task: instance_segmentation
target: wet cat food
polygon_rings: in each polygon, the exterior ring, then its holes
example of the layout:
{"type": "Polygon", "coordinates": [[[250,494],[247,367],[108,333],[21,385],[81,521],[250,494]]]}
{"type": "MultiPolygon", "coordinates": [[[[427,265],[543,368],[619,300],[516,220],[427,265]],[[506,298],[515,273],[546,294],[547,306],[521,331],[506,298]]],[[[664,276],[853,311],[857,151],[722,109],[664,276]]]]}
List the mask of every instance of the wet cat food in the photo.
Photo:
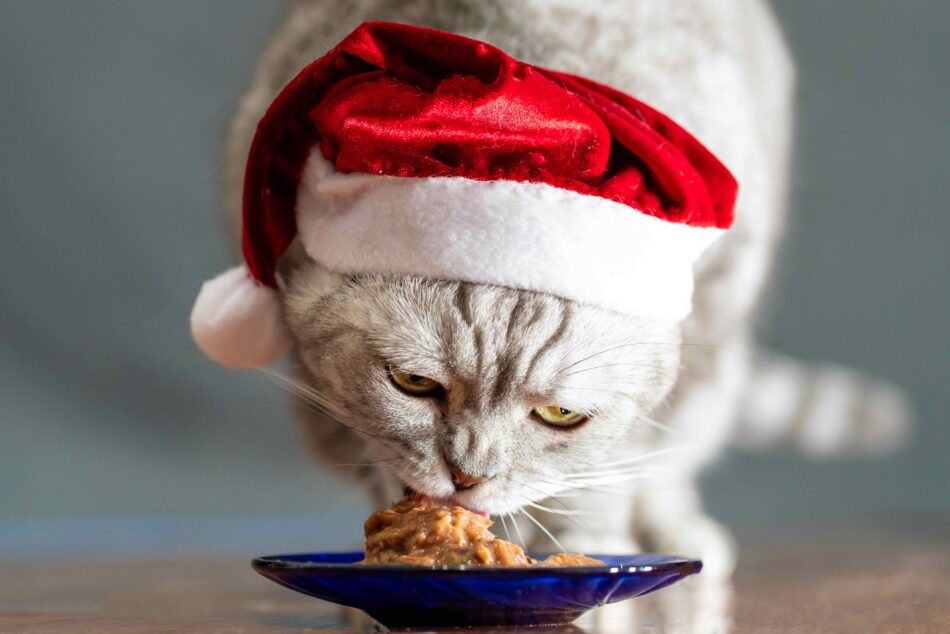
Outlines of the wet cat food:
{"type": "Polygon", "coordinates": [[[439,506],[422,498],[410,498],[396,503],[392,507],[373,513],[366,521],[364,527],[366,538],[364,564],[392,564],[426,566],[490,566],[505,567],[544,566],[603,566],[601,561],[578,554],[558,554],[541,561],[529,557],[520,546],[497,538],[488,529],[494,523],[486,517],[457,506],[449,507],[439,506]]]}

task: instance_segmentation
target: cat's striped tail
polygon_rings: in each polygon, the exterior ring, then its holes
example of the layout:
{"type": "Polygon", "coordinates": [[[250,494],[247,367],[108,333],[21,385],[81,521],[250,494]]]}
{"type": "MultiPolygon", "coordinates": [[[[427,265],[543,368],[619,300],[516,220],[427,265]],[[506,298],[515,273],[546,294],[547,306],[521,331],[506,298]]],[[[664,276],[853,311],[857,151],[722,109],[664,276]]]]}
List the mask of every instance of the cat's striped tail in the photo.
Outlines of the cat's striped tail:
{"type": "Polygon", "coordinates": [[[902,390],[895,386],[840,366],[824,363],[807,363],[769,351],[759,351],[753,364],[751,377],[740,410],[740,426],[735,437],[736,445],[751,449],[762,449],[783,446],[793,447],[810,456],[821,457],[842,454],[881,454],[894,450],[903,444],[911,431],[912,409],[902,390]]]}

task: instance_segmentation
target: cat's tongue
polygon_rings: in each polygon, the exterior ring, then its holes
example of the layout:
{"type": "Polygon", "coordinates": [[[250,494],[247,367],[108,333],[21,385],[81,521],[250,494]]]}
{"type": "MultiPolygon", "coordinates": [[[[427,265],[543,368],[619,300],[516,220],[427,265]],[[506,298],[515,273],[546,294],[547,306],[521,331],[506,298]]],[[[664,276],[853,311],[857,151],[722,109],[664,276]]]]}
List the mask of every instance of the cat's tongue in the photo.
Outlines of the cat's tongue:
{"type": "Polygon", "coordinates": [[[437,498],[432,497],[413,491],[406,496],[410,499],[425,503],[425,504],[435,506],[461,506],[470,512],[489,519],[489,513],[479,510],[468,508],[451,499],[437,498]]]}

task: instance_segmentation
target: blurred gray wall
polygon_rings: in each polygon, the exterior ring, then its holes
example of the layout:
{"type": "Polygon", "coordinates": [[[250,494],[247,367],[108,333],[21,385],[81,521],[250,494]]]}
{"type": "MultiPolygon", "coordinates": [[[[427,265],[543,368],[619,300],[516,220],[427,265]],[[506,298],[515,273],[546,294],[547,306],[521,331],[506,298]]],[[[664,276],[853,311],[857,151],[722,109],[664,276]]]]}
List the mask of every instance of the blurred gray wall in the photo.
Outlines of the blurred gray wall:
{"type": "MultiPolygon", "coordinates": [[[[283,393],[261,374],[227,372],[206,361],[189,340],[186,318],[199,282],[230,264],[219,208],[222,141],[227,118],[248,80],[256,55],[280,17],[281,1],[50,2],[4,0],[0,10],[0,518],[184,514],[332,512],[360,517],[366,505],[351,486],[318,470],[305,456],[283,393]]],[[[731,524],[780,522],[794,517],[950,510],[948,366],[948,132],[950,4],[934,0],[795,0],[777,6],[800,66],[800,110],[792,222],[763,332],[764,340],[796,356],[845,362],[906,386],[919,410],[918,432],[911,447],[888,460],[812,462],[787,454],[731,455],[707,479],[709,506],[731,524]]]]}

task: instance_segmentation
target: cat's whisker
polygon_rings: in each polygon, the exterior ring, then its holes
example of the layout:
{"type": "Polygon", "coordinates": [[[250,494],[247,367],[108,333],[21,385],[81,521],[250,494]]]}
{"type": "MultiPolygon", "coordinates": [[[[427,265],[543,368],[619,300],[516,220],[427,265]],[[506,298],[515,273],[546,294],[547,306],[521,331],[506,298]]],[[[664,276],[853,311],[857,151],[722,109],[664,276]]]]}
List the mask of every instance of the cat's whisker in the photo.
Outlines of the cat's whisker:
{"type": "Polygon", "coordinates": [[[505,534],[507,541],[511,542],[511,538],[504,512],[499,515],[505,534]]]}
{"type": "Polygon", "coordinates": [[[662,431],[669,433],[677,433],[675,429],[662,423],[641,415],[635,417],[637,420],[662,431]]]}
{"type": "Polygon", "coordinates": [[[336,409],[333,403],[318,392],[314,387],[276,371],[267,369],[261,371],[270,378],[276,381],[289,389],[292,393],[305,398],[313,403],[329,410],[336,409]]]}
{"type": "Polygon", "coordinates": [[[621,491],[602,489],[596,487],[596,485],[577,485],[567,486],[567,485],[563,488],[578,492],[578,494],[588,494],[593,493],[617,497],[629,497],[630,493],[629,491],[621,491]]]}
{"type": "Polygon", "coordinates": [[[532,501],[540,501],[544,499],[553,498],[556,496],[561,497],[576,497],[577,494],[571,493],[565,493],[563,487],[555,485],[550,482],[542,480],[535,480],[535,484],[542,485],[548,484],[550,487],[541,488],[537,486],[533,486],[525,483],[524,486],[538,492],[541,496],[532,501]]]}
{"type": "Polygon", "coordinates": [[[341,414],[328,399],[322,397],[319,393],[298,381],[282,375],[276,372],[265,370],[264,372],[292,394],[298,397],[313,412],[329,417],[334,421],[348,428],[355,429],[340,419],[341,414]]]}
{"type": "MultiPolygon", "coordinates": [[[[593,537],[595,533],[592,528],[576,516],[566,513],[562,513],[566,518],[574,524],[589,534],[593,537]]],[[[564,502],[553,495],[554,494],[545,495],[545,499],[557,504],[562,507],[565,511],[575,511],[571,509],[564,502]]],[[[557,512],[551,509],[539,505],[536,507],[540,510],[546,510],[553,513],[558,514],[557,512]]],[[[524,486],[540,492],[544,495],[544,491],[536,487],[529,485],[524,486]]]]}
{"type": "Polygon", "coordinates": [[[654,367],[654,364],[646,363],[608,363],[599,365],[583,368],[570,372],[563,373],[563,377],[571,376],[587,372],[610,367],[633,367],[637,368],[648,367],[654,367]]]}
{"type": "Polygon", "coordinates": [[[705,347],[716,348],[720,347],[713,344],[690,343],[680,342],[633,342],[622,344],[605,349],[578,360],[562,368],[567,370],[588,360],[607,353],[625,348],[642,345],[663,345],[683,347],[705,347]]]}
{"type": "Polygon", "coordinates": [[[592,387],[588,386],[569,386],[558,384],[553,386],[562,390],[576,390],[595,391],[607,393],[613,393],[616,391],[608,389],[592,387]]]}
{"type": "Polygon", "coordinates": [[[552,514],[572,517],[591,516],[601,516],[604,514],[592,511],[569,510],[553,509],[530,501],[526,501],[526,505],[538,510],[552,514]]]}
{"type": "Polygon", "coordinates": [[[526,549],[527,547],[527,543],[524,538],[521,530],[513,513],[509,512],[507,515],[511,521],[518,536],[519,541],[521,546],[526,549]]]}
{"type": "MultiPolygon", "coordinates": [[[[600,467],[611,467],[639,462],[662,455],[677,452],[691,451],[695,448],[687,444],[679,446],[663,448],[663,449],[634,456],[601,464],[600,467]]],[[[576,472],[580,474],[585,472],[576,472]]]]}
{"type": "Polygon", "coordinates": [[[657,470],[631,469],[618,469],[616,470],[607,470],[600,472],[593,472],[578,474],[571,474],[563,478],[563,481],[568,482],[582,483],[595,481],[608,480],[614,478],[623,478],[635,476],[652,475],[657,473],[657,470]]]}
{"type": "MultiPolygon", "coordinates": [[[[639,480],[652,481],[660,480],[654,474],[633,474],[632,475],[595,479],[578,482],[578,489],[595,491],[594,487],[601,487],[634,482],[639,480]]],[[[625,494],[629,495],[629,491],[623,493],[619,492],[613,492],[613,494],[621,495],[625,494]]]]}
{"type": "Polygon", "coordinates": [[[619,468],[615,469],[571,474],[564,475],[564,480],[568,482],[582,481],[601,478],[638,474],[644,473],[643,469],[623,469],[619,468]]]}
{"type": "Polygon", "coordinates": [[[341,421],[328,412],[317,407],[314,407],[307,403],[304,403],[304,407],[311,412],[328,418],[332,421],[353,432],[361,435],[395,449],[401,449],[400,445],[394,441],[370,432],[352,426],[341,421]]]}
{"type": "MultiPolygon", "coordinates": [[[[307,411],[325,418],[349,430],[366,436],[372,439],[389,446],[389,447],[398,449],[401,447],[396,443],[387,439],[353,427],[339,420],[330,413],[316,405],[302,398],[298,400],[298,406],[303,408],[307,411]]],[[[279,402],[275,401],[271,404],[281,407],[289,407],[289,403],[282,401],[279,402]]]]}
{"type": "MultiPolygon", "coordinates": [[[[556,498],[563,495],[563,487],[552,485],[547,489],[525,483],[522,486],[538,493],[541,496],[533,500],[530,495],[524,497],[531,502],[540,502],[547,499],[550,499],[558,503],[566,509],[569,508],[564,503],[556,498]]],[[[551,483],[544,481],[537,481],[536,484],[542,485],[551,483]]]]}
{"type": "Polygon", "coordinates": [[[395,458],[387,460],[367,463],[341,463],[328,465],[332,467],[366,467],[389,468],[394,468],[391,462],[398,460],[403,460],[403,458],[395,458]]]}
{"type": "MultiPolygon", "coordinates": [[[[558,493],[558,488],[553,488],[550,490],[546,490],[539,486],[533,486],[532,484],[524,483],[523,486],[539,493],[541,497],[531,501],[539,501],[545,498],[550,497],[558,493]]],[[[536,484],[542,485],[546,482],[542,481],[537,481],[536,484]]]]}
{"type": "Polygon", "coordinates": [[[324,397],[312,387],[273,370],[265,369],[261,371],[293,394],[299,397],[308,411],[321,415],[354,432],[366,436],[389,446],[399,448],[398,444],[388,439],[351,425],[343,421],[337,407],[328,399],[324,397]]]}
{"type": "Polygon", "coordinates": [[[565,552],[566,550],[563,546],[543,524],[522,508],[518,511],[529,519],[534,524],[550,539],[561,552],[565,552]]]}
{"type": "Polygon", "coordinates": [[[555,496],[559,498],[567,498],[571,499],[579,497],[582,493],[578,492],[565,491],[559,487],[557,491],[551,495],[545,496],[548,498],[554,498],[555,496]]]}
{"type": "Polygon", "coordinates": [[[532,489],[540,494],[540,498],[532,501],[538,501],[546,499],[552,499],[556,497],[572,498],[579,497],[582,493],[565,490],[565,486],[549,481],[540,480],[536,483],[550,485],[550,490],[545,490],[525,484],[524,486],[532,489]]]}
{"type": "Polygon", "coordinates": [[[659,480],[655,473],[631,473],[617,476],[583,479],[579,479],[575,481],[565,481],[561,482],[549,481],[553,484],[560,484],[568,489],[575,490],[588,490],[600,493],[624,495],[629,495],[629,492],[622,493],[618,492],[603,491],[599,491],[593,488],[594,487],[631,482],[637,480],[659,480]]]}
{"type": "Polygon", "coordinates": [[[354,431],[362,431],[353,428],[340,420],[324,408],[312,402],[302,395],[295,393],[291,388],[289,391],[292,396],[296,396],[298,406],[302,407],[308,412],[328,418],[331,422],[335,422],[341,426],[354,431]]]}
{"type": "Polygon", "coordinates": [[[615,488],[611,490],[603,489],[603,487],[613,487],[614,485],[627,484],[637,481],[652,480],[656,480],[655,476],[649,476],[645,474],[636,474],[638,475],[618,476],[607,478],[592,479],[578,482],[576,488],[579,490],[584,490],[592,492],[605,493],[619,495],[630,494],[630,490],[622,491],[615,488]],[[600,486],[601,490],[596,489],[600,486]]]}

